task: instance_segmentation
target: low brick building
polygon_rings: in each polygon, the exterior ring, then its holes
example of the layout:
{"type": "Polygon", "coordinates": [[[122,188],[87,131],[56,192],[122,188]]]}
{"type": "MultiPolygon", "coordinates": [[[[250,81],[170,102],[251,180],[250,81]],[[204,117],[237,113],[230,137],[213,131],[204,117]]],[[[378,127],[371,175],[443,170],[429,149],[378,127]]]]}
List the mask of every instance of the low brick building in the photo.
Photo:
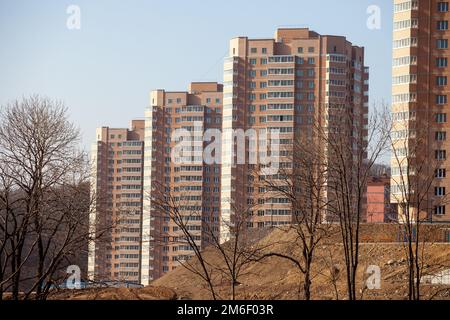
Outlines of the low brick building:
{"type": "Polygon", "coordinates": [[[382,176],[378,177],[372,177],[369,181],[367,187],[367,223],[387,223],[396,221],[396,216],[395,211],[390,201],[390,178],[387,176],[382,176]]]}

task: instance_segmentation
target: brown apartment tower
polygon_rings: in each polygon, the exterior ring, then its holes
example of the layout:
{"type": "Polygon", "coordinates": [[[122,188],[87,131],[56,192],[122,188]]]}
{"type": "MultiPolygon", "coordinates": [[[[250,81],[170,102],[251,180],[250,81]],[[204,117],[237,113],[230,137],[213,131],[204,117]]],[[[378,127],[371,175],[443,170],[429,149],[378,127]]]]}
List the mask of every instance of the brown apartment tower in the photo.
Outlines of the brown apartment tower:
{"type": "Polygon", "coordinates": [[[118,281],[139,284],[140,278],[141,223],[142,211],[143,183],[142,179],[144,144],[144,120],[132,120],[130,129],[102,127],[97,129],[95,142],[92,149],[93,173],[91,187],[91,195],[95,200],[90,220],[90,227],[99,239],[90,245],[88,267],[89,279],[96,281],[118,281]]]}
{"type": "MultiPolygon", "coordinates": [[[[394,0],[392,109],[394,146],[392,156],[391,201],[395,203],[405,203],[405,194],[411,194],[423,199],[419,208],[426,218],[433,221],[450,221],[450,211],[445,199],[450,186],[446,171],[450,147],[447,137],[449,126],[448,102],[449,48],[449,1],[419,0],[412,1],[394,0]]],[[[399,211],[399,219],[405,216],[399,211]]]]}
{"type": "Polygon", "coordinates": [[[220,200],[220,187],[221,171],[219,150],[219,160],[208,164],[203,162],[202,151],[208,143],[203,141],[203,133],[209,129],[220,131],[222,124],[222,111],[223,85],[213,82],[197,82],[191,84],[188,92],[167,92],[159,89],[150,93],[150,106],[145,109],[145,120],[144,198],[143,210],[141,273],[141,283],[146,285],[153,280],[176,268],[180,262],[193,255],[192,248],[182,241],[183,234],[178,226],[165,213],[158,210],[153,199],[161,200],[161,195],[166,195],[179,205],[180,214],[190,218],[189,227],[199,246],[204,247],[205,238],[203,232],[206,222],[210,231],[219,232],[220,200]],[[188,137],[192,143],[189,148],[192,152],[187,160],[177,158],[173,153],[176,149],[181,137],[188,137]]]}
{"type": "MultiPolygon", "coordinates": [[[[225,225],[230,223],[237,204],[255,204],[252,221],[248,224],[250,228],[260,228],[288,224],[292,222],[292,211],[288,199],[284,199],[264,188],[257,186],[258,174],[251,165],[242,165],[237,162],[233,134],[235,130],[241,129],[270,130],[274,129],[280,132],[279,141],[285,151],[280,152],[279,165],[284,168],[292,167],[296,154],[292,155],[293,142],[312,127],[317,119],[326,119],[320,125],[327,126],[332,118],[327,116],[331,108],[350,110],[354,117],[353,125],[364,138],[367,134],[363,127],[367,125],[368,105],[368,69],[365,65],[364,56],[364,48],[355,46],[343,36],[321,35],[306,28],[283,28],[276,31],[275,38],[265,39],[250,39],[244,36],[230,40],[229,55],[224,64],[223,140],[222,148],[221,213],[225,225]],[[286,152],[290,147],[291,153],[286,152]]],[[[225,231],[223,241],[228,237],[225,231]]]]}

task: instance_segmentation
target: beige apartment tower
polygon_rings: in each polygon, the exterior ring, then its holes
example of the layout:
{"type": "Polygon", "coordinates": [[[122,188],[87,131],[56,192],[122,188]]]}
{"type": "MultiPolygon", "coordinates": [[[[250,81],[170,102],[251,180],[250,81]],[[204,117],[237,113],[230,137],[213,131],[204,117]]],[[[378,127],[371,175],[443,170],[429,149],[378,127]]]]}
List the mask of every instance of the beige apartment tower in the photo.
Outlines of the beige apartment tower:
{"type": "MultiPolygon", "coordinates": [[[[447,137],[449,127],[448,108],[449,42],[450,34],[448,27],[450,15],[448,1],[420,0],[412,1],[394,0],[392,106],[393,130],[394,144],[392,154],[391,202],[404,204],[408,193],[410,198],[422,198],[416,203],[425,219],[435,222],[450,222],[450,210],[447,195],[450,186],[446,171],[450,147],[447,137]]],[[[399,212],[399,220],[404,216],[399,212]]]]}
{"type": "Polygon", "coordinates": [[[130,129],[104,127],[97,129],[95,142],[92,149],[93,174],[91,186],[91,193],[94,201],[94,209],[91,215],[90,222],[91,229],[99,239],[90,246],[88,269],[90,279],[96,281],[116,281],[140,284],[141,220],[142,214],[143,180],[142,182],[144,142],[144,120],[132,120],[130,129]]]}
{"type": "MultiPolygon", "coordinates": [[[[223,122],[221,215],[225,225],[232,221],[233,212],[237,206],[246,204],[255,208],[247,227],[260,228],[291,224],[293,214],[289,200],[279,196],[279,192],[274,193],[264,187],[258,186],[258,174],[253,164],[238,164],[235,142],[232,135],[235,130],[277,130],[280,134],[279,167],[291,169],[298,155],[293,148],[294,142],[302,135],[307,135],[314,126],[331,126],[333,110],[348,110],[354,115],[353,127],[366,138],[368,130],[358,130],[367,125],[368,105],[368,69],[365,65],[364,56],[364,48],[352,45],[345,37],[321,35],[306,28],[283,28],[277,30],[274,38],[262,39],[250,39],[244,36],[230,40],[229,55],[224,64],[224,91],[223,122]]],[[[225,241],[228,235],[222,230],[225,241]]]]}
{"type": "Polygon", "coordinates": [[[203,232],[204,228],[219,233],[220,201],[220,182],[221,172],[220,159],[211,163],[204,163],[202,151],[210,143],[203,141],[204,132],[211,130],[221,131],[222,123],[222,111],[223,85],[213,82],[191,83],[188,92],[170,92],[163,90],[152,91],[150,95],[150,105],[145,112],[145,142],[144,187],[141,271],[141,283],[145,285],[177,267],[180,263],[193,255],[192,248],[182,241],[183,233],[173,220],[155,207],[153,199],[163,196],[170,197],[180,204],[180,214],[190,219],[189,227],[197,245],[204,249],[206,240],[203,232]],[[174,155],[178,143],[187,135],[193,143],[189,148],[192,152],[187,159],[181,159],[174,155]]]}

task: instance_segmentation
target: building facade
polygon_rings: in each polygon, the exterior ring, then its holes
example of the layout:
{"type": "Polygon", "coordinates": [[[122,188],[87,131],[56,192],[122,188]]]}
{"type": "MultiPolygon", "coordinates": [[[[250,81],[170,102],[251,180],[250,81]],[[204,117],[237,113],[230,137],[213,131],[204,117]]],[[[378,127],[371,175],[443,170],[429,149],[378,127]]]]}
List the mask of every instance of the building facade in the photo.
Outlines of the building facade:
{"type": "MultiPolygon", "coordinates": [[[[448,2],[432,0],[418,0],[412,1],[394,0],[392,104],[393,132],[391,195],[392,202],[400,204],[399,208],[404,207],[408,198],[422,198],[422,201],[413,201],[425,218],[434,221],[450,221],[450,213],[445,198],[450,186],[447,174],[449,144],[447,139],[448,121],[448,63],[449,51],[448,44],[450,36],[448,29],[448,21],[450,17],[448,2]]],[[[402,213],[399,218],[404,217],[402,213]]]]}
{"type": "Polygon", "coordinates": [[[144,120],[133,120],[130,129],[104,127],[97,129],[95,142],[92,149],[93,174],[91,186],[91,196],[94,200],[94,209],[91,214],[90,223],[91,230],[100,238],[95,243],[90,245],[88,269],[90,279],[96,281],[121,281],[140,284],[141,221],[142,213],[143,182],[142,178],[143,168],[144,138],[144,120]]]}
{"type": "Polygon", "coordinates": [[[397,218],[395,212],[394,206],[390,204],[391,199],[390,194],[390,177],[386,176],[377,176],[370,179],[367,184],[367,223],[391,223],[395,222],[397,218]]]}
{"type": "MultiPolygon", "coordinates": [[[[279,131],[279,168],[290,169],[296,161],[297,154],[293,148],[294,142],[315,126],[332,127],[333,110],[350,110],[353,115],[353,126],[363,135],[368,135],[361,128],[367,125],[368,103],[368,70],[365,66],[364,57],[364,48],[352,45],[345,37],[321,35],[306,28],[277,29],[274,39],[250,39],[244,36],[230,40],[229,55],[224,64],[224,89],[221,197],[221,212],[224,223],[230,223],[237,204],[246,204],[255,207],[249,227],[260,228],[290,224],[292,220],[292,210],[288,199],[279,197],[266,188],[257,185],[259,173],[252,164],[240,164],[233,135],[238,130],[254,129],[260,132],[279,131]]],[[[247,157],[253,151],[246,146],[247,157]]],[[[227,240],[227,232],[222,236],[227,240]]]]}
{"type": "MultiPolygon", "coordinates": [[[[147,284],[179,266],[180,262],[193,255],[192,248],[181,241],[176,240],[183,238],[183,233],[174,221],[155,207],[153,198],[164,195],[179,203],[180,214],[190,218],[189,228],[195,238],[196,244],[203,248],[208,240],[202,230],[219,231],[220,201],[220,180],[221,174],[220,155],[218,161],[204,162],[203,151],[210,143],[203,139],[205,132],[216,133],[222,128],[222,110],[223,88],[222,84],[205,82],[191,84],[188,92],[168,92],[159,89],[150,93],[150,104],[145,113],[146,120],[145,132],[144,199],[141,268],[142,284],[147,284]],[[189,153],[176,155],[180,141],[188,142],[188,146],[183,150],[189,153]]],[[[216,141],[220,146],[220,139],[216,141]]]]}

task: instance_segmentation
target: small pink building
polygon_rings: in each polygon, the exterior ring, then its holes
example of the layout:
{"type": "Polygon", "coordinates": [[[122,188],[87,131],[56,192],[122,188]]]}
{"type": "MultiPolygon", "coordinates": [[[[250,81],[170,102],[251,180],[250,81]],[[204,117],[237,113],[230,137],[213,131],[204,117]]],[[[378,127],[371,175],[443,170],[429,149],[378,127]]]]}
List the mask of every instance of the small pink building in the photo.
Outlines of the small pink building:
{"type": "Polygon", "coordinates": [[[387,223],[392,222],[396,218],[391,216],[393,211],[390,202],[390,178],[387,176],[383,176],[379,177],[372,177],[369,181],[367,187],[367,223],[387,223]]]}

